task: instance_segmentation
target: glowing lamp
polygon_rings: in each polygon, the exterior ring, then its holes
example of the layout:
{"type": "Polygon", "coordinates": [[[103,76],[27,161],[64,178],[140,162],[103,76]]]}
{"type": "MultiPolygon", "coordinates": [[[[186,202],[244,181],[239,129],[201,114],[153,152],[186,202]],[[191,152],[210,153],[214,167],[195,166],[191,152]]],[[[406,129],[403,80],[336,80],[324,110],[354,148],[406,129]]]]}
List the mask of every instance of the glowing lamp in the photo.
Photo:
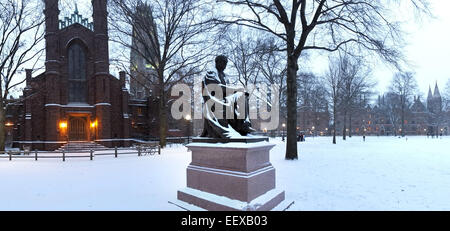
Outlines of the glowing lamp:
{"type": "Polygon", "coordinates": [[[67,122],[60,122],[59,125],[60,128],[63,129],[67,128],[67,122]]]}
{"type": "Polygon", "coordinates": [[[10,127],[14,125],[13,123],[9,122],[8,121],[5,125],[6,127],[10,127]]]}
{"type": "Polygon", "coordinates": [[[90,128],[96,128],[98,124],[98,123],[99,122],[95,121],[93,122],[92,122],[90,126],[92,127],[90,128]]]}

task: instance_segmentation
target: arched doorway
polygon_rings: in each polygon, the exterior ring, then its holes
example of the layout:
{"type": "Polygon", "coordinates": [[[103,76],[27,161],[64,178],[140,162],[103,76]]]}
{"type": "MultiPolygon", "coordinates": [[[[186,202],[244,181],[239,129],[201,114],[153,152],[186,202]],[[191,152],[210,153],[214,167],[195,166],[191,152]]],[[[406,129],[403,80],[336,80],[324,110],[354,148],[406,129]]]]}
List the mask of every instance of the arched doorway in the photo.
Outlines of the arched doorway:
{"type": "Polygon", "coordinates": [[[69,140],[72,141],[84,141],[88,140],[88,136],[87,119],[83,117],[71,117],[69,120],[68,131],[69,129],[69,140]]]}

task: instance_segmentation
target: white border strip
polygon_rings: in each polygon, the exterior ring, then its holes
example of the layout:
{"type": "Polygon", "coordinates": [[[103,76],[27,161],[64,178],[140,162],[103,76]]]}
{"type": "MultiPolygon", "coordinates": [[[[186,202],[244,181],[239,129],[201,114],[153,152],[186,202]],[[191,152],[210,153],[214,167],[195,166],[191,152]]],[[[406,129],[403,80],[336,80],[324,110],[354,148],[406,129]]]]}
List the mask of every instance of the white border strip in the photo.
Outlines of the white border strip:
{"type": "Polygon", "coordinates": [[[236,171],[218,169],[214,168],[203,167],[195,165],[189,165],[187,168],[192,170],[206,172],[214,174],[226,175],[231,176],[243,178],[250,178],[263,173],[273,170],[275,168],[271,165],[265,167],[249,173],[236,171]]]}

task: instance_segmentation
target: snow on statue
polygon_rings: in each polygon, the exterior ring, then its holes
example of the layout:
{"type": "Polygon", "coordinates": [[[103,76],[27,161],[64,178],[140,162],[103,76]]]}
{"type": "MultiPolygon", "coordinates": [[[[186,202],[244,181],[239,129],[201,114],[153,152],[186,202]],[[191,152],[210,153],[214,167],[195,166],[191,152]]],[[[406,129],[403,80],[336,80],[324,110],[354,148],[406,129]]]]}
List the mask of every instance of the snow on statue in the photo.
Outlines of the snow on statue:
{"type": "Polygon", "coordinates": [[[248,100],[249,94],[242,88],[233,87],[226,84],[224,71],[227,65],[227,57],[222,55],[216,57],[215,62],[217,71],[208,71],[202,83],[203,93],[203,97],[205,104],[203,108],[205,117],[204,124],[204,128],[201,137],[218,138],[224,139],[236,137],[246,136],[255,130],[251,126],[248,114],[249,114],[248,100]]]}

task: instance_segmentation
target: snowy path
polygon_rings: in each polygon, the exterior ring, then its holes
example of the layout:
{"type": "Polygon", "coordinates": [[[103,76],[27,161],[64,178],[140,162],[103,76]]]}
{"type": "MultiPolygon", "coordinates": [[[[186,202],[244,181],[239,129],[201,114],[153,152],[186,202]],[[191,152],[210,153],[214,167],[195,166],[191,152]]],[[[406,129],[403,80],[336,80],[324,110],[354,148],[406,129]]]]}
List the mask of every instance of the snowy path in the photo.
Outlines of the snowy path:
{"type": "MultiPolygon", "coordinates": [[[[277,171],[277,187],[285,189],[287,198],[296,202],[289,210],[450,210],[450,136],[439,139],[428,139],[424,137],[409,137],[408,140],[389,137],[368,137],[364,143],[361,137],[354,137],[345,142],[338,138],[338,145],[332,145],[330,137],[307,138],[307,142],[299,144],[299,161],[284,161],[284,143],[279,140],[271,140],[278,145],[271,151],[271,160],[277,171]]],[[[190,155],[185,147],[178,145],[163,150],[161,156],[120,156],[116,159],[111,156],[97,156],[93,162],[86,159],[69,159],[64,162],[58,159],[43,159],[36,162],[32,159],[15,159],[11,162],[6,159],[0,159],[0,210],[179,210],[167,202],[176,199],[176,190],[185,186],[186,167],[190,161],[190,155]]]]}

